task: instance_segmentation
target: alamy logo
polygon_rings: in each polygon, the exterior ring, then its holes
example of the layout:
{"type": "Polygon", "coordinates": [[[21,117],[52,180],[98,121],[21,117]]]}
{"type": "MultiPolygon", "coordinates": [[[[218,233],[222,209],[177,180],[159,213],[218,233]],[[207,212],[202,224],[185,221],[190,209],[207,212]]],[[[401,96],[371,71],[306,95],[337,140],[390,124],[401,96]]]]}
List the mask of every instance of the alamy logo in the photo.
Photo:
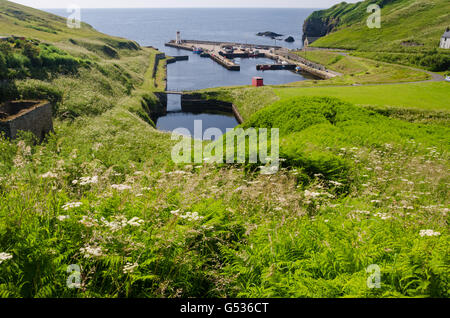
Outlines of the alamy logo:
{"type": "Polygon", "coordinates": [[[271,129],[261,128],[257,129],[253,128],[245,129],[240,128],[232,129],[227,129],[226,135],[222,135],[222,131],[217,128],[208,128],[203,134],[202,123],[201,119],[194,122],[194,140],[192,140],[190,131],[185,128],[178,128],[173,131],[172,136],[172,140],[182,140],[172,148],[172,160],[176,163],[180,164],[184,163],[186,164],[195,163],[199,164],[204,162],[221,164],[226,163],[230,164],[235,163],[260,163],[264,165],[260,167],[262,174],[273,174],[279,171],[279,129],[271,129]],[[204,146],[202,139],[210,139],[215,141],[204,146]]]}
{"type": "Polygon", "coordinates": [[[81,7],[77,5],[73,4],[71,4],[67,9],[67,13],[71,13],[67,19],[67,27],[73,29],[77,29],[81,28],[81,7]]]}
{"type": "Polygon", "coordinates": [[[376,4],[372,4],[367,7],[367,12],[372,14],[368,17],[367,21],[367,24],[368,28],[381,28],[381,8],[376,4]]]}
{"type": "Polygon", "coordinates": [[[69,273],[70,274],[66,282],[68,288],[70,289],[81,288],[81,267],[78,265],[74,264],[67,266],[67,273],[69,273]]]}
{"type": "Polygon", "coordinates": [[[368,266],[366,270],[366,272],[372,274],[368,277],[367,282],[367,287],[371,289],[377,288],[377,289],[381,288],[381,271],[379,266],[375,264],[371,264],[373,265],[368,266]]]}

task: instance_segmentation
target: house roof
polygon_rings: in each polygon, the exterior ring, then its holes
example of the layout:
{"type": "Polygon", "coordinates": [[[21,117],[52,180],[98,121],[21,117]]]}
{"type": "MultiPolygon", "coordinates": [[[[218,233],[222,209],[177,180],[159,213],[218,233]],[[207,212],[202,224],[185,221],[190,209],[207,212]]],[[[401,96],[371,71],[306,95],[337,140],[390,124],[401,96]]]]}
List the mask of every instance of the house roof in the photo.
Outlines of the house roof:
{"type": "Polygon", "coordinates": [[[444,33],[442,37],[443,38],[450,38],[450,30],[445,32],[444,33]]]}

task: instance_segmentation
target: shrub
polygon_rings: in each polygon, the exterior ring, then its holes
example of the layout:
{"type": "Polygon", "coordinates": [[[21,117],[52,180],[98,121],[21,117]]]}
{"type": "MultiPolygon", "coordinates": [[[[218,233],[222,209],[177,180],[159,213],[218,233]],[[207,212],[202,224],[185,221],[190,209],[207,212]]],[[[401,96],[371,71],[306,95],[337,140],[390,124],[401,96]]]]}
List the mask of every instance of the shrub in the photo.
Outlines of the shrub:
{"type": "Polygon", "coordinates": [[[6,59],[5,55],[0,50],[0,80],[3,80],[7,78],[8,71],[6,59]]]}
{"type": "Polygon", "coordinates": [[[47,100],[52,104],[52,108],[53,114],[56,114],[60,103],[62,102],[63,92],[50,83],[45,82],[37,80],[28,80],[23,82],[19,82],[17,85],[18,93],[21,99],[43,99],[47,100]]]}

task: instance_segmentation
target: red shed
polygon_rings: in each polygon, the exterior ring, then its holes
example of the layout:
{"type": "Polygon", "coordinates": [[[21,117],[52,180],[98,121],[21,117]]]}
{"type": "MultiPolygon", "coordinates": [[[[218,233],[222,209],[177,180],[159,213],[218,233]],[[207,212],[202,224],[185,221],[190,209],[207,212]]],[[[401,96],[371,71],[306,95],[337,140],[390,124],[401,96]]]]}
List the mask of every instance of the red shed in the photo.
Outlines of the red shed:
{"type": "Polygon", "coordinates": [[[252,82],[252,86],[259,87],[264,86],[264,81],[262,77],[253,77],[252,82]]]}

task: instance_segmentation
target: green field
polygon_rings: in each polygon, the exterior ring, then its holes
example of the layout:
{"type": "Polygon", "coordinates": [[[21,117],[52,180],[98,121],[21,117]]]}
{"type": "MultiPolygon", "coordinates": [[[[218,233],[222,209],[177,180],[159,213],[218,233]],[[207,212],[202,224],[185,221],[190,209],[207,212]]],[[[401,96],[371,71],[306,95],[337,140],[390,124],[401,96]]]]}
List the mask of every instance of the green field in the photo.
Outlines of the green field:
{"type": "Polygon", "coordinates": [[[310,86],[333,85],[372,84],[370,83],[390,83],[413,82],[429,80],[432,77],[427,73],[421,70],[415,69],[390,63],[386,63],[370,59],[347,55],[341,53],[326,51],[308,51],[295,53],[309,60],[323,65],[328,69],[339,73],[342,75],[323,81],[303,81],[292,84],[288,84],[283,86],[310,86]]]}
{"type": "Polygon", "coordinates": [[[443,110],[450,111],[450,105],[448,101],[450,94],[450,83],[444,82],[430,82],[428,83],[406,84],[378,85],[373,85],[353,87],[319,87],[297,88],[275,89],[275,93],[282,99],[297,96],[330,96],[339,98],[358,105],[384,106],[410,108],[414,108],[426,110],[443,110]]]}

